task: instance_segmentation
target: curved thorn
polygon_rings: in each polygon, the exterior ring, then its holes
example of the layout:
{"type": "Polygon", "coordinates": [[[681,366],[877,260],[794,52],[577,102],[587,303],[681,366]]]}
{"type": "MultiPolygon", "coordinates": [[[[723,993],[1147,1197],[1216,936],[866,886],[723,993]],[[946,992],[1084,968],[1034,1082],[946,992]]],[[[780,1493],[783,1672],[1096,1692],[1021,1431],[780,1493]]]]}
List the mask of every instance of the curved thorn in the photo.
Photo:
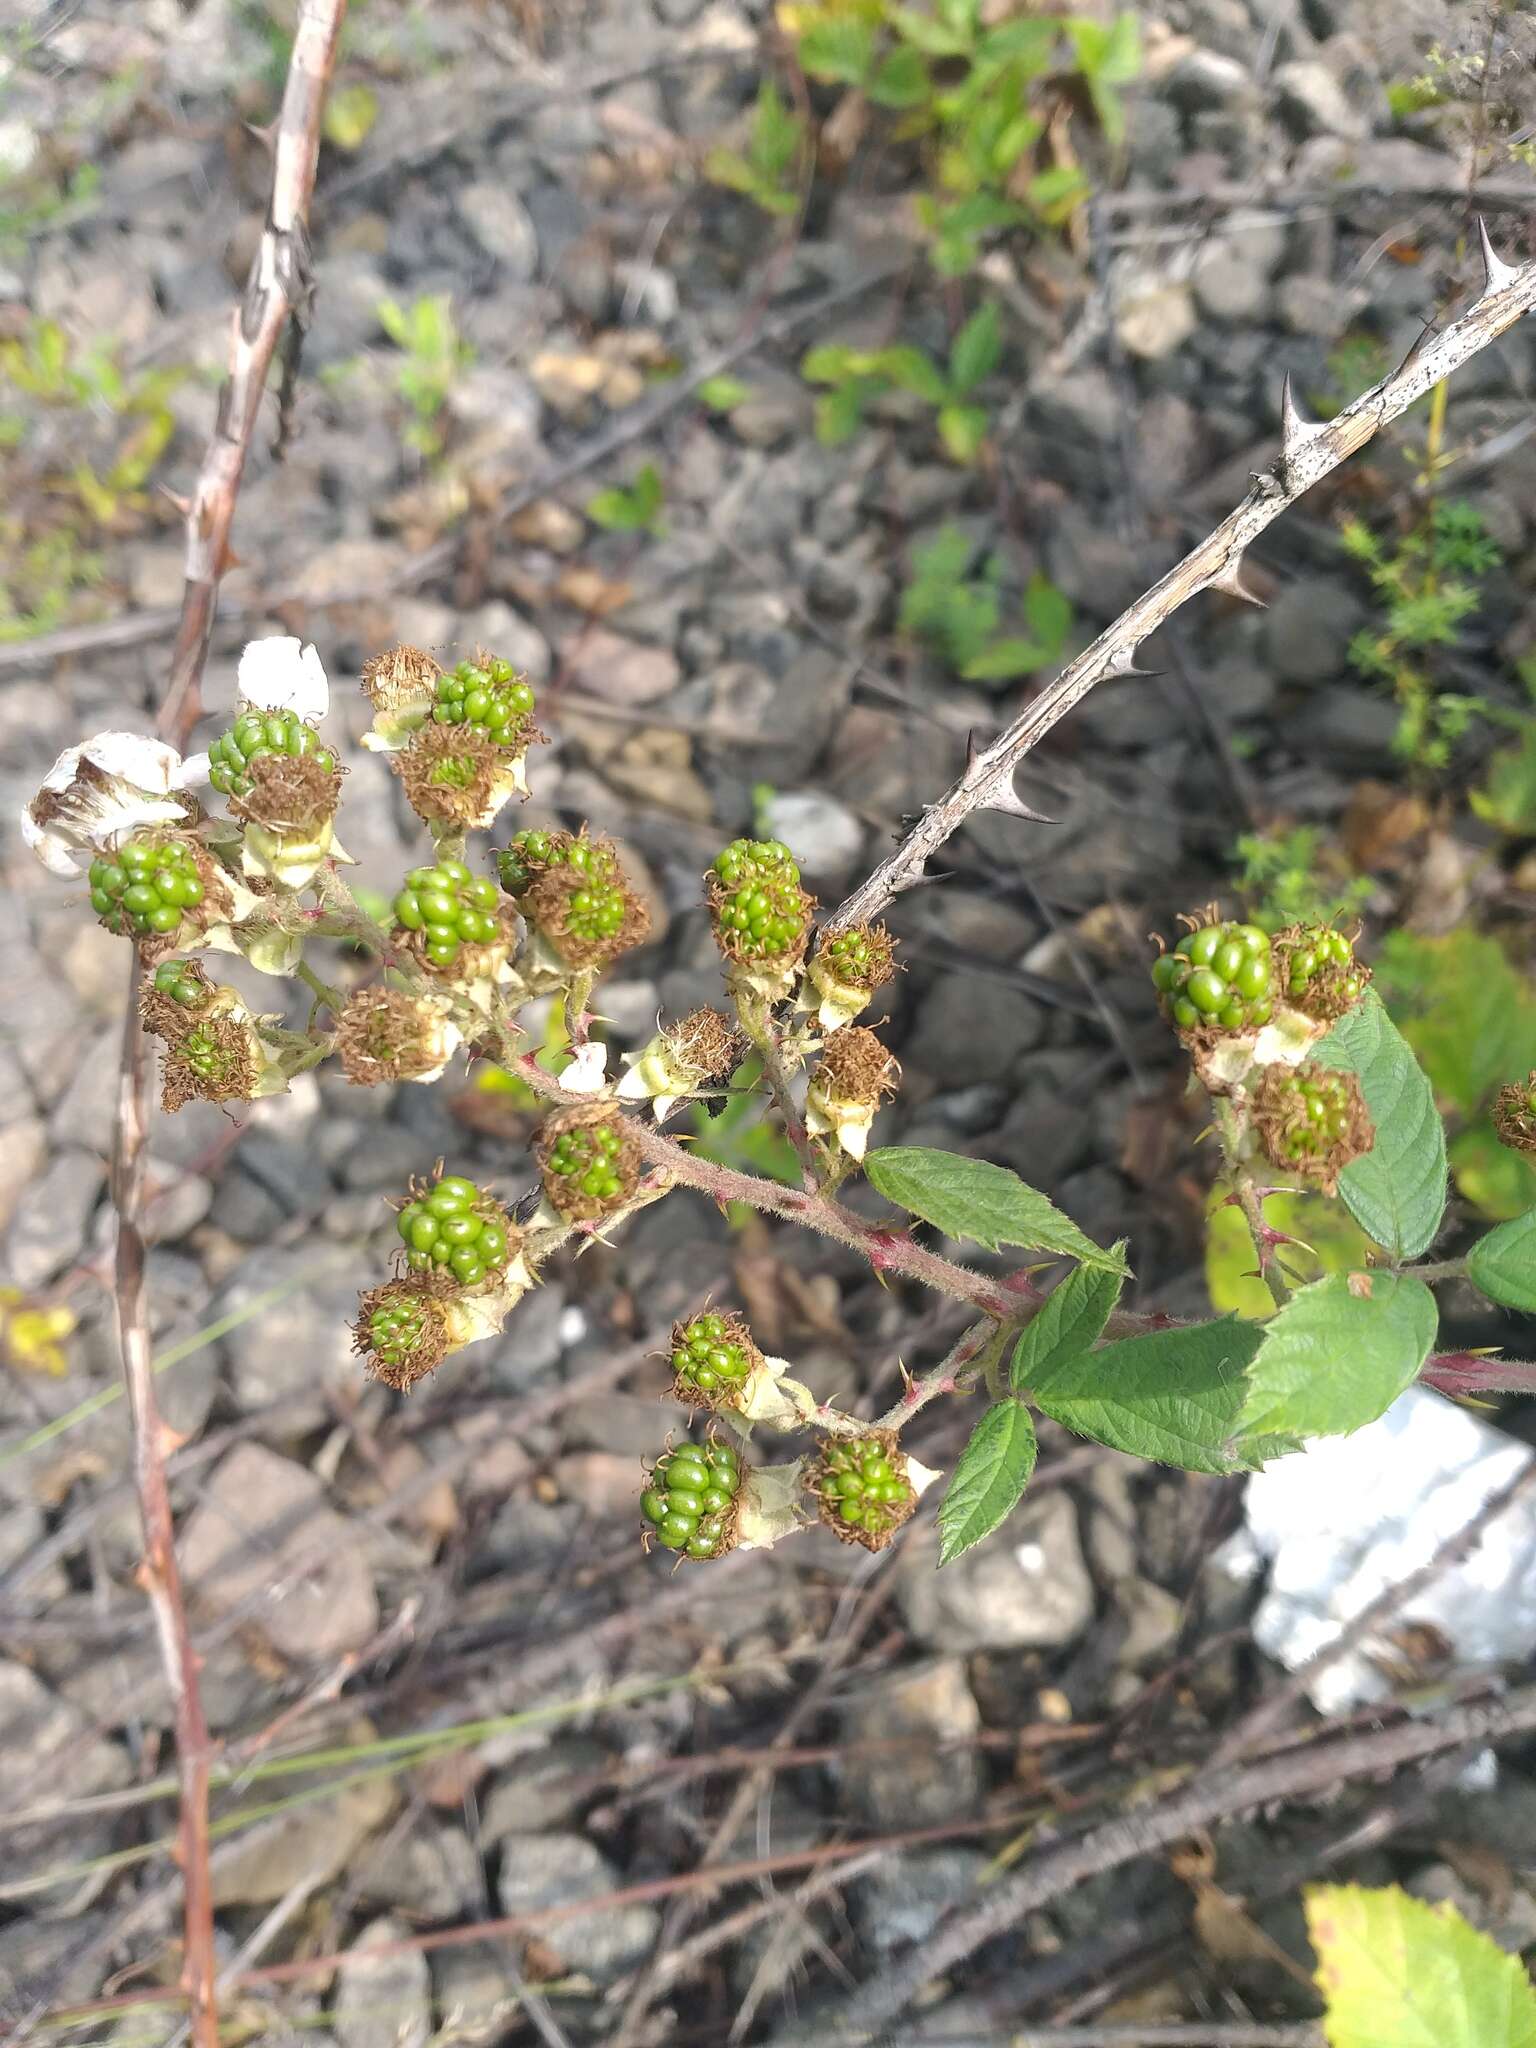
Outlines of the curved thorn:
{"type": "Polygon", "coordinates": [[[1283,378],[1281,405],[1282,453],[1288,457],[1294,455],[1308,439],[1325,428],[1319,423],[1306,420],[1296,402],[1292,379],[1288,371],[1283,378]]]}
{"type": "Polygon", "coordinates": [[[1010,785],[985,807],[1003,814],[1039,824],[1054,825],[1061,821],[1041,813],[1029,806],[1010,785]]]}
{"type": "Polygon", "coordinates": [[[1234,560],[1229,560],[1222,569],[1210,578],[1205,587],[1212,590],[1217,590],[1260,608],[1267,608],[1267,601],[1253,591],[1244,583],[1242,575],[1242,561],[1240,556],[1234,560]]]}
{"type": "Polygon", "coordinates": [[[1480,251],[1484,272],[1484,280],[1482,296],[1505,289],[1519,277],[1519,271],[1502,260],[1493,249],[1484,216],[1477,215],[1477,228],[1480,251]]]}

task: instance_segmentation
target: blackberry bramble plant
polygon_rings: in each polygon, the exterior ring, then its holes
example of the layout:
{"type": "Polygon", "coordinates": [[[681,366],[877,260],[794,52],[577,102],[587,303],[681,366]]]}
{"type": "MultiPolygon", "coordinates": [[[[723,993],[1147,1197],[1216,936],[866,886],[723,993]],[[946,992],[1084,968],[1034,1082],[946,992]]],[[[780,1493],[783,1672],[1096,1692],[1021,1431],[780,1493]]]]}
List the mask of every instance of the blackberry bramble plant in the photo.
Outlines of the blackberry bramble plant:
{"type": "MultiPolygon", "coordinates": [[[[720,957],[722,1000],[658,1027],[615,1076],[589,1000],[600,975],[648,934],[647,910],[616,849],[584,828],[515,831],[485,860],[465,842],[527,791],[535,693],[494,651],[446,669],[423,650],[397,646],[371,658],[360,677],[373,712],[364,750],[387,757],[430,843],[377,919],[352,897],[335,828],[347,772],[326,727],[330,689],[317,651],[286,637],[252,643],[212,753],[186,760],[160,742],[112,731],[65,751],[25,811],[22,830],[39,857],[144,963],[143,1022],[164,1044],[165,1101],[253,1099],[333,1056],[356,1085],[434,1081],[462,1050],[501,1061],[546,1108],[529,1156],[505,1160],[505,1199],[453,1170],[417,1181],[398,1198],[393,1266],[369,1276],[353,1331],[366,1372],[402,1393],[496,1333],[551,1260],[683,1188],[813,1231],[854,1253],[889,1287],[938,1293],[964,1313],[961,1335],[879,1415],[850,1414],[758,1343],[738,1312],[711,1305],[676,1329],[667,1352],[674,1396],[708,1424],[667,1453],[637,1485],[645,1541],[700,1564],[818,1523],[874,1551],[899,1540],[937,1476],[913,1458],[906,1433],[934,1401],[976,1399],[979,1409],[938,1508],[941,1564],[989,1536],[1023,1494],[1035,1461],[1035,1413],[1114,1449],[1202,1472],[1237,1474],[1373,1420],[1416,1380],[1466,1390],[1465,1361],[1436,1358],[1436,1284],[1454,1275],[1504,1306],[1536,1313],[1536,1210],[1503,1223],[1454,1255],[1428,1258],[1445,1228],[1446,1145],[1430,1085],[1370,984],[1363,936],[1326,923],[1266,932],[1204,908],[1151,966],[1153,989],[1206,1101],[1223,1199],[1240,1211],[1272,1303],[1264,1317],[1176,1322],[1134,1297],[1126,1243],[1099,1244],[1019,1176],[978,1157],[873,1141],[901,1073],[878,1030],[861,1021],[897,964],[882,913],[977,810],[1044,825],[1012,788],[1018,761],[1102,678],[1136,675],[1139,643],[1199,591],[1245,597],[1243,551],[1298,496],[1536,303],[1536,269],[1503,265],[1484,240],[1483,288],[1397,371],[1325,424],[1305,421],[1286,391],[1276,457],[1227,519],[1044,686],[908,827],[893,853],[820,923],[790,846],[742,837],[720,849],[700,886],[720,957]],[[746,1088],[762,1091],[795,1149],[799,1186],[697,1156],[667,1129],[677,1110],[746,1088]],[[1265,1216],[1275,1190],[1336,1190],[1371,1249],[1334,1271],[1265,1216]],[[303,983],[310,1001],[303,1029],[254,1009],[208,970],[221,950],[303,983]],[[562,1006],[570,1044],[557,1073],[540,1061],[549,1004],[562,1006]],[[311,949],[345,941],[355,986],[334,987],[311,949]],[[869,1184],[857,1206],[840,1197],[856,1174],[869,1184]]],[[[1497,1124],[1507,1144],[1536,1147],[1536,1076],[1508,1076],[1497,1124]]]]}

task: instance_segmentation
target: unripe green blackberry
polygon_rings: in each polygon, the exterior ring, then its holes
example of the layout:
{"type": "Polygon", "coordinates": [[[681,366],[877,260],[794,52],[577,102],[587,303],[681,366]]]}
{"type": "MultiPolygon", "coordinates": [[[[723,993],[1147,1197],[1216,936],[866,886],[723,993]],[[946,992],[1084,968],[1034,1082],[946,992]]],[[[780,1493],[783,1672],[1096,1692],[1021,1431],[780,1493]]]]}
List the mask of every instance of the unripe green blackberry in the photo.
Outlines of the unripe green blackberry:
{"type": "Polygon", "coordinates": [[[377,986],[354,991],[335,1021],[335,1048],[347,1079],[355,1085],[373,1086],[400,1081],[424,1082],[437,1078],[462,1039],[444,1001],[377,986]]]}
{"type": "Polygon", "coordinates": [[[892,941],[886,929],[879,925],[858,925],[833,934],[819,946],[816,957],[839,982],[873,991],[890,979],[893,972],[892,941]]]}
{"type": "Polygon", "coordinates": [[[1269,1160],[1280,1169],[1295,1172],[1333,1194],[1342,1169],[1372,1148],[1375,1133],[1357,1076],[1310,1062],[1294,1067],[1274,1063],[1262,1069],[1252,1094],[1251,1117],[1269,1160]]]}
{"type": "Polygon", "coordinates": [[[1186,931],[1171,952],[1162,952],[1152,965],[1152,978],[1165,1013],[1181,1034],[1203,1031],[1242,1032],[1260,1029],[1273,1016],[1274,994],[1270,938],[1256,925],[1220,920],[1214,908],[1186,931]]]}
{"type": "Polygon", "coordinates": [[[674,1376],[673,1396],[693,1406],[713,1408],[738,1406],[742,1387],[763,1358],[744,1319],[737,1315],[708,1312],[674,1325],[670,1358],[674,1376]]]}
{"type": "Polygon", "coordinates": [[[254,1100],[263,1076],[260,1042],[246,1017],[223,1013],[196,1017],[184,1031],[167,1041],[162,1072],[162,1106],[171,1113],[192,1099],[218,1103],[254,1100]]]}
{"type": "Polygon", "coordinates": [[[546,1196],[551,1206],[567,1221],[592,1220],[622,1208],[635,1190],[639,1180],[640,1152],[632,1130],[621,1116],[600,1108],[573,1108],[545,1119],[534,1140],[546,1196]]]}
{"type": "Polygon", "coordinates": [[[401,1392],[407,1391],[441,1364],[450,1349],[449,1307],[459,1289],[450,1276],[437,1271],[396,1278],[360,1296],[360,1312],[353,1326],[354,1349],[366,1358],[368,1374],[401,1392]]]}
{"type": "Polygon", "coordinates": [[[1372,973],[1355,958],[1353,940],[1333,927],[1292,925],[1275,934],[1273,943],[1274,977],[1277,996],[1291,1007],[1318,1021],[1334,1022],[1360,1001],[1372,973]]]}
{"type": "Polygon", "coordinates": [[[820,1517],[843,1540],[876,1551],[885,1548],[895,1531],[914,1513],[918,1497],[909,1477],[907,1460],[893,1431],[876,1430],[860,1437],[827,1439],[816,1462],[809,1484],[819,1503],[820,1517]]]}
{"type": "Polygon", "coordinates": [[[445,1176],[428,1185],[414,1186],[397,1217],[397,1231],[406,1249],[406,1263],[414,1273],[437,1271],[449,1274],[462,1287],[473,1288],[489,1277],[494,1280],[503,1270],[520,1239],[506,1212],[471,1181],[458,1176],[445,1176]]]}
{"type": "Polygon", "coordinates": [[[804,950],[815,901],[800,887],[799,869],[788,849],[781,842],[736,840],[721,851],[705,878],[717,943],[727,958],[747,963],[795,961],[804,950]]]}
{"type": "Polygon", "coordinates": [[[591,883],[611,882],[618,871],[618,856],[611,843],[557,829],[528,828],[514,835],[508,846],[494,855],[502,890],[520,900],[544,874],[566,865],[591,883]]]}
{"type": "Polygon", "coordinates": [[[202,905],[208,890],[204,857],[188,839],[142,836],[131,839],[115,853],[98,856],[89,867],[90,900],[103,925],[111,932],[142,938],[169,939],[180,932],[189,912],[202,905]]]}
{"type": "Polygon", "coordinates": [[[208,985],[193,961],[172,958],[162,962],[156,969],[151,984],[155,994],[171,1001],[185,1009],[195,1008],[204,1001],[208,992],[208,985]]]}
{"type": "Polygon", "coordinates": [[[644,1524],[641,1538],[648,1549],[652,1540],[690,1560],[705,1561],[724,1556],[733,1546],[741,1493],[747,1473],[737,1452],[722,1440],[708,1440],[700,1444],[686,1443],[663,1454],[648,1472],[640,1503],[644,1524]]]}
{"type": "Polygon", "coordinates": [[[334,753],[322,743],[318,733],[292,710],[261,711],[246,707],[229,730],[209,747],[209,780],[214,788],[226,796],[247,797],[254,786],[250,763],[269,756],[310,757],[325,774],[334,774],[337,765],[334,753]]]}
{"type": "Polygon", "coordinates": [[[461,860],[447,859],[411,871],[392,904],[396,925],[411,935],[409,943],[430,970],[449,975],[462,966],[462,949],[510,943],[511,935],[501,918],[499,893],[489,878],[476,876],[461,860]]]}
{"type": "Polygon", "coordinates": [[[435,698],[429,717],[438,725],[463,725],[478,736],[508,747],[520,744],[530,724],[536,701],[534,689],[503,659],[482,654],[473,661],[464,661],[435,680],[435,698]]]}
{"type": "Polygon", "coordinates": [[[1499,1141],[1510,1149],[1536,1157],[1536,1069],[1523,1081],[1513,1081],[1503,1085],[1496,1095],[1493,1110],[1493,1121],[1499,1141]]]}
{"type": "Polygon", "coordinates": [[[649,912],[636,894],[611,845],[581,837],[571,841],[521,896],[520,906],[527,921],[561,960],[575,968],[600,968],[645,939],[651,930],[649,912]]]}

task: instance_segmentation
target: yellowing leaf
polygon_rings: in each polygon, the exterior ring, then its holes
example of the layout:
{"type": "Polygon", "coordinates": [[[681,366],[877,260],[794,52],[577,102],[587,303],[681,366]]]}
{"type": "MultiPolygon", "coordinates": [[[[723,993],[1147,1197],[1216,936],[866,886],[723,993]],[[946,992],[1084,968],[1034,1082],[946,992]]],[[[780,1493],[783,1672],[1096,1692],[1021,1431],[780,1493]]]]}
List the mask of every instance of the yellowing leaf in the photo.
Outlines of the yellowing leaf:
{"type": "MultiPolygon", "coordinates": [[[[1266,1222],[1300,1243],[1278,1247],[1280,1262],[1295,1278],[1305,1280],[1364,1267],[1373,1248],[1370,1241],[1338,1200],[1296,1190],[1266,1197],[1263,1206],[1266,1222]]],[[[1225,1203],[1219,1186],[1213,1193],[1208,1214],[1205,1267],[1208,1292],[1216,1313],[1234,1313],[1258,1321],[1272,1315],[1275,1303],[1266,1284],[1257,1276],[1255,1250],[1239,1207],[1225,1203]]]]}
{"type": "Polygon", "coordinates": [[[326,140],[344,153],[352,153],[361,148],[375,124],[379,109],[376,95],[367,84],[357,84],[333,89],[323,115],[323,132],[326,140]]]}
{"type": "Polygon", "coordinates": [[[18,1372],[61,1377],[67,1372],[67,1359],[60,1345],[76,1328],[76,1317],[67,1307],[25,1308],[25,1297],[19,1288],[0,1287],[0,1344],[10,1365],[18,1372]]]}
{"type": "Polygon", "coordinates": [[[1318,1886],[1307,1891],[1305,1905],[1309,1935],[1318,1957],[1317,1980],[1327,2006],[1324,2029],[1329,2048],[1536,2048],[1536,1998],[1522,1963],[1474,1928],[1448,1904],[1434,1908],[1394,1887],[1375,1890],[1349,1886],[1318,1886]]]}

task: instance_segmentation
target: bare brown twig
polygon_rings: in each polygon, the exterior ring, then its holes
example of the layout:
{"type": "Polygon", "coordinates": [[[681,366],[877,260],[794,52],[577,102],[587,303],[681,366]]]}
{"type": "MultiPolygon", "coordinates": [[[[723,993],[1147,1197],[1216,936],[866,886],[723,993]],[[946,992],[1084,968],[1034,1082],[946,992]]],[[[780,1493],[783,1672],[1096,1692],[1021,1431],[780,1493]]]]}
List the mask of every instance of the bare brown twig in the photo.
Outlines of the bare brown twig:
{"type": "Polygon", "coordinates": [[[1013,776],[1024,757],[1101,681],[1144,673],[1135,660],[1141,644],[1199,591],[1212,590],[1256,602],[1241,580],[1247,548],[1275,519],[1392,421],[1536,306],[1536,262],[1514,271],[1495,256],[1483,230],[1484,287],[1465,312],[1436,335],[1419,343],[1397,369],[1325,424],[1303,421],[1286,382],[1280,451],[1272,471],[1257,476],[1242,503],[1214,530],[1129,607],[1024,708],[988,748],[973,750],[961,777],[919,818],[895,852],[845,900],[827,924],[833,930],[877,918],[896,896],[921,881],[925,864],[975,811],[986,810],[1029,816],[1013,788],[1013,776]]]}
{"type": "MultiPolygon", "coordinates": [[[[219,2037],[208,1819],[211,1747],[174,1545],[174,1524],[165,1461],[176,1440],[161,1419],[155,1390],[145,1280],[145,1244],[140,1224],[148,1139],[147,1062],[137,1012],[137,960],[128,990],[112,1180],[117,1226],[115,1269],[118,1329],[132,1430],[134,1473],[145,1547],[139,1576],[153,1613],[175,1721],[180,1789],[179,1839],[184,1929],[182,1980],[197,2048],[217,2048],[219,2037]]],[[[273,354],[291,317],[301,317],[311,289],[306,219],[318,158],[321,111],[347,0],[308,0],[300,15],[274,141],[273,186],[267,222],[234,323],[229,376],[221,393],[214,433],[186,513],[186,584],[158,731],[182,748],[196,721],[220,578],[227,564],[235,503],[273,354]]]]}

